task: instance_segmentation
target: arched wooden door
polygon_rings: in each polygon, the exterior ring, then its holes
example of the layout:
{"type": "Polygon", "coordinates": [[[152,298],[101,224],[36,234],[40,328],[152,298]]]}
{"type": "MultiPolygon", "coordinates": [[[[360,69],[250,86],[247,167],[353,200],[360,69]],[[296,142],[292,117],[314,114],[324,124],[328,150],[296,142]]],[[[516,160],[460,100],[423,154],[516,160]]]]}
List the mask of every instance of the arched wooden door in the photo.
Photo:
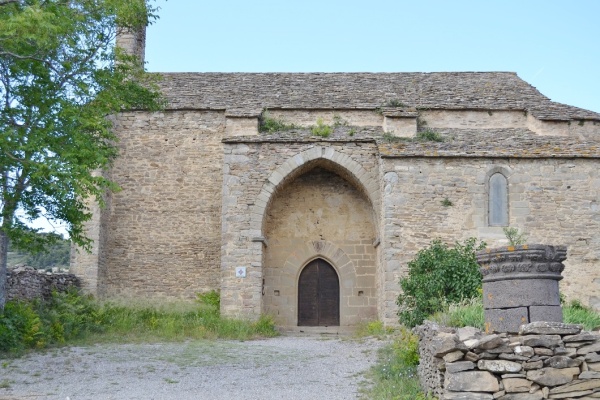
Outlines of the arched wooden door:
{"type": "Polygon", "coordinates": [[[339,326],[340,322],[339,311],[340,294],[339,290],[339,278],[334,268],[328,263],[322,259],[316,259],[308,264],[301,272],[298,285],[298,326],[339,326]]]}

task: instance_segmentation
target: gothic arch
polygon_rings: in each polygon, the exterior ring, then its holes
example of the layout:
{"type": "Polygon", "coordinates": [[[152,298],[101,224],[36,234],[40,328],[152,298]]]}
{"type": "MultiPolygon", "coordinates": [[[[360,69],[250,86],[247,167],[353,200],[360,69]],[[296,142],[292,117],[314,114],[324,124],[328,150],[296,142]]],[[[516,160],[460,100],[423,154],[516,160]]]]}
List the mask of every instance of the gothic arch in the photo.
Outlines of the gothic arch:
{"type": "Polygon", "coordinates": [[[335,150],[331,147],[316,146],[310,149],[303,151],[290,158],[271,173],[257,197],[252,209],[251,224],[251,229],[256,232],[262,232],[267,211],[277,191],[286,184],[316,165],[321,164],[344,178],[353,184],[365,195],[372,207],[375,227],[380,206],[380,194],[379,181],[375,175],[363,168],[360,164],[350,157],[335,150]]]}

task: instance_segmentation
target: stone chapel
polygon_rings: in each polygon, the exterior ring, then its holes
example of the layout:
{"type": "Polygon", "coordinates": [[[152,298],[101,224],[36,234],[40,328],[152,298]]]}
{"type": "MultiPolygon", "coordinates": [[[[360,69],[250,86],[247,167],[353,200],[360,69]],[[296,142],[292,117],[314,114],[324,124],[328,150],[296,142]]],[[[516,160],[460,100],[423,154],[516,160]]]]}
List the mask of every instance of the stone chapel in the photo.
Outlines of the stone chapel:
{"type": "MultiPolygon", "coordinates": [[[[71,270],[80,277],[88,291],[105,297],[139,297],[192,298],[201,291],[220,290],[223,314],[255,318],[263,312],[273,316],[278,326],[351,326],[374,319],[396,324],[398,281],[417,252],[437,238],[449,243],[475,237],[492,247],[507,244],[502,227],[513,227],[527,233],[530,243],[567,245],[568,253],[561,290],[567,296],[600,309],[600,113],[554,102],[512,72],[442,72],[438,73],[162,73],[161,88],[168,103],[163,112],[131,111],[114,116],[120,155],[106,175],[123,189],[107,195],[105,208],[96,210],[87,230],[95,245],[91,254],[73,252],[71,270]]],[[[144,34],[122,34],[117,44],[143,58],[144,34]]]]}

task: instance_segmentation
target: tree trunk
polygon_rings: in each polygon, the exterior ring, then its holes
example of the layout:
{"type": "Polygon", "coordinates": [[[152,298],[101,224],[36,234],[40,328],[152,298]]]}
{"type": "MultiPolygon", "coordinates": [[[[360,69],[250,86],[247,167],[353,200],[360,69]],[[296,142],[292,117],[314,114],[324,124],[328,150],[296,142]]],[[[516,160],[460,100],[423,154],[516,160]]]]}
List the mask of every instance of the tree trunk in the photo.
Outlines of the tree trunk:
{"type": "Polygon", "coordinates": [[[8,242],[8,237],[3,229],[0,228],[0,312],[4,311],[4,307],[7,300],[7,264],[8,242]]]}

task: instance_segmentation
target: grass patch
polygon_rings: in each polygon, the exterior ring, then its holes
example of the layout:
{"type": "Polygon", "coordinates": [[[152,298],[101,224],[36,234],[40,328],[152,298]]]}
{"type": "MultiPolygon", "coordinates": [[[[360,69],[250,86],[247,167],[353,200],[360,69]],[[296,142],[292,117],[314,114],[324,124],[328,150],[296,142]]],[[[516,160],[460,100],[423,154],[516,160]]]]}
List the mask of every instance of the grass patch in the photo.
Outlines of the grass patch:
{"type": "MultiPolygon", "coordinates": [[[[481,296],[454,304],[447,304],[442,311],[436,313],[428,318],[441,325],[452,327],[457,327],[471,326],[484,330],[484,313],[482,300],[481,296]]],[[[584,330],[592,330],[600,326],[600,314],[589,307],[583,305],[577,300],[575,300],[563,305],[563,319],[565,323],[583,325],[584,330]]]]}
{"type": "Polygon", "coordinates": [[[417,367],[419,359],[418,354],[418,337],[404,327],[399,330],[392,343],[379,350],[379,355],[377,364],[373,366],[369,374],[373,381],[373,386],[362,390],[363,399],[378,400],[416,400],[433,399],[422,393],[417,374],[417,367]]]}
{"type": "Polygon", "coordinates": [[[261,337],[277,336],[272,319],[262,315],[257,322],[222,317],[219,313],[219,302],[217,293],[205,295],[196,303],[188,303],[136,304],[131,302],[124,304],[109,302],[98,302],[90,296],[81,295],[77,290],[65,293],[54,293],[50,301],[16,302],[7,302],[4,312],[0,316],[0,353],[18,355],[29,349],[38,349],[69,344],[112,343],[129,343],[169,341],[181,341],[189,339],[215,339],[219,338],[243,340],[261,337]]]}
{"type": "Polygon", "coordinates": [[[563,306],[563,318],[565,323],[574,324],[582,324],[585,330],[592,330],[600,327],[600,314],[589,307],[582,305],[580,301],[574,300],[563,306]]]}
{"type": "Polygon", "coordinates": [[[443,139],[442,135],[437,132],[430,129],[425,129],[427,130],[417,132],[415,139],[417,141],[421,141],[444,142],[444,137],[443,139]]]}
{"type": "Polygon", "coordinates": [[[441,325],[451,327],[459,327],[472,326],[484,330],[484,315],[482,297],[475,297],[475,298],[464,300],[458,303],[445,305],[443,310],[434,314],[427,318],[441,325]]]}
{"type": "Polygon", "coordinates": [[[370,336],[381,337],[389,335],[395,332],[393,327],[386,327],[380,320],[376,320],[365,323],[360,324],[356,330],[354,334],[358,337],[365,337],[370,336]]]}

